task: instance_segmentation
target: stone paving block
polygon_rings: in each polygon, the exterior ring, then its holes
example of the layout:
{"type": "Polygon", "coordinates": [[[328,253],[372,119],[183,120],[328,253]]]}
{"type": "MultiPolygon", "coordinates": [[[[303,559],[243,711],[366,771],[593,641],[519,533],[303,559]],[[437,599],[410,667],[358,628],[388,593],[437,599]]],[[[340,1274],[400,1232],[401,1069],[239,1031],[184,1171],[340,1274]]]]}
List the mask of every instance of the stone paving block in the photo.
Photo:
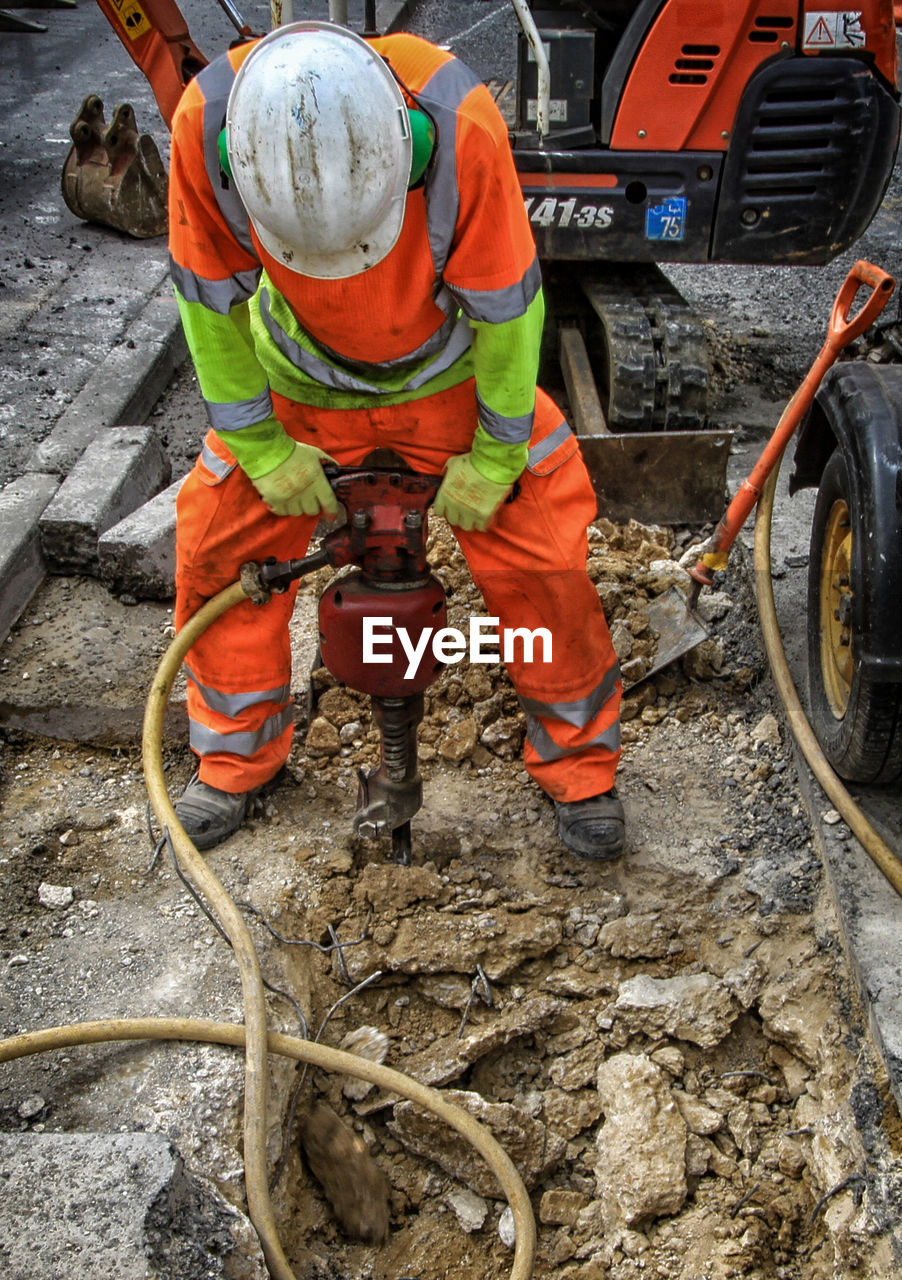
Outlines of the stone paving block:
{"type": "Polygon", "coordinates": [[[57,573],[83,573],[96,576],[99,572],[98,537],[160,491],[170,480],[170,463],[155,430],[144,426],[120,426],[103,429],[88,447],[45,511],[40,522],[42,544],[49,571],[57,573]]]}
{"type": "Polygon", "coordinates": [[[66,476],[101,428],[120,423],[144,421],[168,384],[173,374],[187,359],[187,350],[175,300],[168,287],[161,295],[152,298],[129,330],[129,337],[112,350],[91,376],[73,403],[58,420],[48,438],[38,445],[29,461],[29,469],[66,476]]]}
{"type": "Polygon", "coordinates": [[[266,1273],[258,1243],[247,1219],[230,1206],[211,1184],[188,1173],[178,1153],[163,1135],[140,1132],[124,1134],[0,1134],[0,1272],[6,1280],[57,1280],[66,1276],[86,1280],[201,1280],[265,1280],[266,1273]]]}
{"type": "Polygon", "coordinates": [[[45,576],[46,568],[40,540],[38,520],[57,491],[59,483],[55,476],[27,473],[4,488],[0,494],[0,644],[4,640],[13,624],[27,605],[45,576]]]}
{"type": "Polygon", "coordinates": [[[137,599],[168,599],[174,596],[176,503],[178,493],[184,481],[183,477],[171,485],[103,534],[98,541],[100,578],[110,591],[121,596],[131,596],[137,599]]]}

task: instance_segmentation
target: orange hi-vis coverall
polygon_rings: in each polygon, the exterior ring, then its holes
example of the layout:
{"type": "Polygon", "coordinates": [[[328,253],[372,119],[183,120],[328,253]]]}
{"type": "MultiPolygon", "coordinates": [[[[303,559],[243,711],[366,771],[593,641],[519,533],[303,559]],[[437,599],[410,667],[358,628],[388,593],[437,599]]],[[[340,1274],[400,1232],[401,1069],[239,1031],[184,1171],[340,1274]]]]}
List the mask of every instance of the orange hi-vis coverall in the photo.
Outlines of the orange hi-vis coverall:
{"type": "MultiPolygon", "coordinates": [[[[387,60],[411,104],[429,114],[438,140],[424,180],[411,187],[399,241],[380,263],[349,279],[316,279],[290,271],[264,250],[221,163],[218,144],[233,76],[254,44],[240,46],[210,64],[188,86],[173,121],[170,185],[170,245],[173,282],[212,429],[178,499],[176,626],[181,627],[207,599],[235,580],[244,561],[303,556],[317,518],[275,516],[251,483],[283,462],[296,440],[317,446],[343,465],[357,465],[375,448],[390,448],[415,470],[439,475],[450,458],[467,452],[487,479],[518,484],[485,531],[454,531],[498,629],[547,627],[554,639],[549,663],[538,644],[532,662],[521,645],[507,668],[528,717],[524,765],[548,795],[566,803],[610,790],[620,755],[620,676],[598,595],[586,572],[586,528],[595,515],[595,497],[573,433],[550,398],[535,387],[543,308],[539,265],[503,122],[485,86],[455,57],[416,37],[404,34],[373,39],[372,45],[387,60]]],[[[232,608],[199,638],[188,655],[188,710],[201,781],[228,792],[244,792],[267,782],[287,760],[291,741],[289,620],[297,587],[260,608],[248,601],[232,608]]]]}

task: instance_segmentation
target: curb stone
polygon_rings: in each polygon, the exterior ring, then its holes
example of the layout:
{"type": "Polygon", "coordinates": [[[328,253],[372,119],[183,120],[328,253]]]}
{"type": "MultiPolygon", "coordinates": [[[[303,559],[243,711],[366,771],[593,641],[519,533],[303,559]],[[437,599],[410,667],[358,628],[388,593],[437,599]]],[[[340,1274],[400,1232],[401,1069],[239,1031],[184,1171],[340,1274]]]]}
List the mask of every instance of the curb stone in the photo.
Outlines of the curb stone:
{"type": "Polygon", "coordinates": [[[170,464],[155,429],[145,426],[117,426],[101,429],[55,494],[39,521],[42,545],[47,565],[51,572],[99,574],[98,538],[105,532],[157,494],[170,481],[170,464]]]}
{"type": "Polygon", "coordinates": [[[186,477],[182,477],[102,534],[97,543],[100,579],[110,592],[116,595],[147,599],[171,599],[175,593],[175,556],[176,498],[186,477]]]}
{"type": "Polygon", "coordinates": [[[4,641],[11,628],[29,603],[46,575],[46,566],[40,540],[38,522],[42,513],[58,489],[58,480],[54,476],[35,473],[27,473],[6,487],[0,494],[0,604],[0,644],[4,641]]]}
{"type": "Polygon", "coordinates": [[[187,349],[174,296],[167,282],[149,301],[122,341],[111,350],[91,376],[73,403],[56,423],[48,438],[35,449],[28,466],[29,470],[66,476],[102,428],[129,422],[144,422],[174,374],[187,357],[187,349]]]}
{"type": "Polygon", "coordinates": [[[188,356],[175,301],[167,285],[152,297],[122,343],[107,355],[69,409],[57,422],[47,440],[35,450],[26,473],[0,491],[0,620],[0,643],[4,640],[40,585],[47,571],[40,545],[39,520],[64,479],[100,431],[123,421],[144,421],[177,370],[188,356]]]}

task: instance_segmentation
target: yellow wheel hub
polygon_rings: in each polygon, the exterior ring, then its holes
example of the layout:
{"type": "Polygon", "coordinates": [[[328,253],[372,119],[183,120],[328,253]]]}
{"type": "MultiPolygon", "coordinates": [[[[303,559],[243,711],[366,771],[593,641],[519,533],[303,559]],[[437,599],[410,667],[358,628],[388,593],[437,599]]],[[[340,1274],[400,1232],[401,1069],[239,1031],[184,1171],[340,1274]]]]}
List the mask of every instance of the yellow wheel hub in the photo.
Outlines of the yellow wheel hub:
{"type": "Polygon", "coordinates": [[[820,658],[824,689],[832,712],[837,719],[842,719],[848,706],[853,676],[851,563],[852,551],[851,525],[848,505],[839,498],[832,506],[824,532],[821,565],[820,592],[820,658]]]}

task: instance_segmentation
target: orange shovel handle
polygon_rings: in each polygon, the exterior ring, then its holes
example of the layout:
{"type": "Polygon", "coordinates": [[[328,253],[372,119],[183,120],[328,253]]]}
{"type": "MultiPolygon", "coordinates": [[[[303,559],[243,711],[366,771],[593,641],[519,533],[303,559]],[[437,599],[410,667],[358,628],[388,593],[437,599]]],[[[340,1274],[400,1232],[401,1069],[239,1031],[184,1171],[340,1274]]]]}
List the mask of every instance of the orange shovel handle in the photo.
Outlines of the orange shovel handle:
{"type": "Polygon", "coordinates": [[[742,484],[724,513],[704,553],[689,573],[700,585],[711,585],[714,571],[726,567],[729,550],[760,496],[764,484],[786,447],[797,426],[809,408],[824,376],[844,347],[865,331],[876,319],[891,296],[895,283],[894,278],[880,268],[864,261],[858,261],[851,268],[834,301],[825,342],[805,378],[786,406],[771,437],[749,476],[742,484]],[[862,287],[870,290],[855,316],[849,315],[855,299],[862,287]]]}

